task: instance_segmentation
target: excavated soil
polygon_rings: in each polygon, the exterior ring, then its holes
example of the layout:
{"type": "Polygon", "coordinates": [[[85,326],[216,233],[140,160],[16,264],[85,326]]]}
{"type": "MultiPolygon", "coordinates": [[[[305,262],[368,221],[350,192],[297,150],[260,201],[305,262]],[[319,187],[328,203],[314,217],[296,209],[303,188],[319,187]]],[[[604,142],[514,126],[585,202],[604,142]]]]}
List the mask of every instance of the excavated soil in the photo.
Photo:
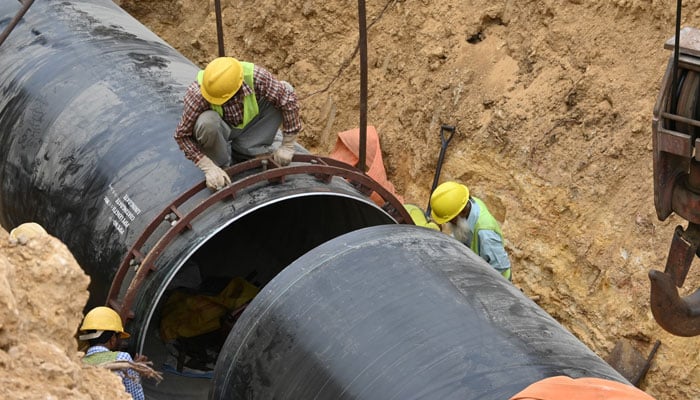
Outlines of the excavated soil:
{"type": "MultiPolygon", "coordinates": [[[[515,284],[604,359],[622,339],[646,356],[657,339],[662,343],[640,387],[658,399],[700,399],[700,338],[672,337],[656,325],[649,308],[649,269],[663,269],[675,226],[685,222],[675,216],[660,222],[656,216],[653,199],[651,118],[660,83],[671,53],[662,46],[674,34],[675,2],[668,0],[486,0],[398,1],[367,1],[368,51],[368,123],[377,127],[389,178],[406,201],[425,207],[440,151],[440,124],[454,125],[458,129],[447,150],[440,180],[457,179],[469,185],[473,193],[485,200],[502,224],[513,266],[515,284]]],[[[359,126],[359,69],[357,3],[335,0],[265,0],[249,2],[222,0],[225,53],[240,59],[258,63],[294,85],[302,101],[302,116],[305,126],[299,140],[310,151],[328,155],[335,143],[337,133],[359,126]]],[[[123,0],[120,5],[200,67],[218,54],[214,3],[190,0],[123,0]]],[[[57,335],[5,316],[0,331],[0,368],[27,358],[35,365],[47,365],[49,375],[59,360],[76,360],[71,331],[59,334],[56,360],[25,349],[57,335]]],[[[10,264],[20,266],[35,262],[31,258],[70,257],[59,245],[52,245],[29,255],[3,247],[10,264]]],[[[46,317],[51,324],[77,327],[81,303],[46,317]]],[[[0,282],[0,299],[6,304],[21,304],[23,296],[9,278],[0,282]]],[[[700,1],[684,1],[682,25],[700,27],[700,1]]],[[[35,368],[21,368],[14,387],[30,387],[35,368]]],[[[700,286],[700,270],[694,265],[685,284],[686,292],[700,286]]],[[[15,280],[38,279],[17,267],[8,269],[15,280]]],[[[83,297],[87,282],[60,282],[83,297]]],[[[78,383],[84,376],[84,369],[66,366],[78,383]]],[[[74,392],[87,390],[88,384],[72,383],[74,392]]],[[[38,313],[37,305],[16,312],[38,313]]]]}
{"type": "Polygon", "coordinates": [[[57,239],[48,235],[30,237],[22,236],[17,240],[11,240],[5,230],[0,227],[0,398],[18,400],[44,399],[49,400],[67,399],[84,400],[126,400],[132,398],[124,391],[121,379],[106,369],[84,366],[81,361],[82,353],[78,351],[75,334],[82,319],[83,309],[87,301],[89,277],[82,271],[66,246],[57,239]]]}

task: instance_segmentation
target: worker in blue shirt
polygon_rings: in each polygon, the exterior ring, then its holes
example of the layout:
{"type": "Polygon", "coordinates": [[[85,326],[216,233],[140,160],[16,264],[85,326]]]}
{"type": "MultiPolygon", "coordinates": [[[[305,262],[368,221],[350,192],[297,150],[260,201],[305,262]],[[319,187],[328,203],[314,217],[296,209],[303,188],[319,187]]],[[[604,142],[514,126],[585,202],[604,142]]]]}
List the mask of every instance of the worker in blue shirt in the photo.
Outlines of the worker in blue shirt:
{"type": "MultiPolygon", "coordinates": [[[[84,364],[97,365],[118,361],[139,362],[146,362],[147,358],[139,354],[134,360],[129,353],[114,350],[120,348],[120,341],[131,336],[123,330],[121,318],[117,312],[108,307],[101,306],[93,309],[87,313],[80,329],[82,333],[78,339],[88,342],[89,346],[83,359],[84,364]]],[[[130,367],[113,371],[120,375],[126,391],[136,400],[144,400],[145,398],[139,373],[130,367]]]]}
{"type": "Polygon", "coordinates": [[[491,214],[484,203],[480,199],[470,196],[468,187],[456,182],[449,181],[437,186],[430,199],[432,220],[440,225],[447,224],[455,238],[469,247],[506,278],[512,281],[510,261],[504,247],[503,235],[500,226],[497,221],[491,214]]]}

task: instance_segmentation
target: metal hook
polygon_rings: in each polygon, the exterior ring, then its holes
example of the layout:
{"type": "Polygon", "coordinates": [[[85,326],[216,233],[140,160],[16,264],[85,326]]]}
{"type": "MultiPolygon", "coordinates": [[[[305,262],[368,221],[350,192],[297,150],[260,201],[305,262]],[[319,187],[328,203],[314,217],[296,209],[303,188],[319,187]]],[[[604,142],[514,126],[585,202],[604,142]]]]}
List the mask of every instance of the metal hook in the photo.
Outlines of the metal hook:
{"type": "Polygon", "coordinates": [[[682,287],[692,262],[696,255],[700,244],[700,225],[689,223],[685,232],[680,225],[676,227],[670,249],[665,271],[651,270],[649,276],[651,283],[651,291],[650,300],[652,313],[658,324],[667,331],[675,335],[686,337],[700,335],[700,289],[685,297],[679,295],[678,288],[682,287]]]}

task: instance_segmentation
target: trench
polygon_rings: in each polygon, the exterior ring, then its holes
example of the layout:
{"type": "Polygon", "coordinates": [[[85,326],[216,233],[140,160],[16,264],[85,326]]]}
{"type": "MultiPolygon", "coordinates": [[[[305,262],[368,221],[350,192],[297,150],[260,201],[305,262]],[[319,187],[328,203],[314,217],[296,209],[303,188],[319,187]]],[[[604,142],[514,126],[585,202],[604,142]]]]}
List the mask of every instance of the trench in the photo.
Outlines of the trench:
{"type": "MultiPolygon", "coordinates": [[[[246,161],[228,168],[233,184],[213,194],[207,190],[197,167],[185,159],[172,137],[182,109],[182,95],[199,68],[109,0],[36,2],[0,47],[0,209],[0,224],[10,228],[28,221],[37,222],[66,244],[91,280],[88,306],[107,304],[118,310],[132,336],[125,350],[148,355],[167,378],[159,385],[144,381],[147,399],[194,399],[271,398],[368,399],[405,398],[504,399],[543,378],[556,375],[600,377],[626,383],[624,378],[461,243],[442,233],[414,226],[399,200],[359,170],[327,158],[308,154],[300,147],[289,167],[277,167],[264,158],[246,161]],[[192,325],[193,332],[164,332],[164,326],[179,328],[192,325]],[[172,304],[187,305],[183,313],[172,312],[172,304]],[[384,200],[379,204],[370,199],[373,190],[384,200]],[[211,303],[223,296],[234,304],[211,303]],[[175,295],[190,301],[170,302],[175,295]]],[[[22,4],[0,2],[0,30],[6,26],[22,4]]]]}

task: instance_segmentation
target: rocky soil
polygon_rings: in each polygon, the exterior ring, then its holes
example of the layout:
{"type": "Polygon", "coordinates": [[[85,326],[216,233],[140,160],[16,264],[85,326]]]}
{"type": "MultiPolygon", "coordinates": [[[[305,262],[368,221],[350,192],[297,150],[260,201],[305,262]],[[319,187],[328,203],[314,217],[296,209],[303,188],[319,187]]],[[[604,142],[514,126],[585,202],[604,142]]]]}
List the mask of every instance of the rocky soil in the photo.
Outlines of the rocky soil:
{"type": "Polygon", "coordinates": [[[132,398],[124,391],[121,379],[106,369],[84,366],[81,361],[83,353],[78,351],[75,335],[83,316],[83,308],[87,302],[89,277],[83,272],[66,246],[57,239],[48,235],[42,235],[11,240],[5,230],[0,227],[0,398],[18,400],[44,399],[49,400],[69,399],[82,400],[126,400],[132,398]]]}

